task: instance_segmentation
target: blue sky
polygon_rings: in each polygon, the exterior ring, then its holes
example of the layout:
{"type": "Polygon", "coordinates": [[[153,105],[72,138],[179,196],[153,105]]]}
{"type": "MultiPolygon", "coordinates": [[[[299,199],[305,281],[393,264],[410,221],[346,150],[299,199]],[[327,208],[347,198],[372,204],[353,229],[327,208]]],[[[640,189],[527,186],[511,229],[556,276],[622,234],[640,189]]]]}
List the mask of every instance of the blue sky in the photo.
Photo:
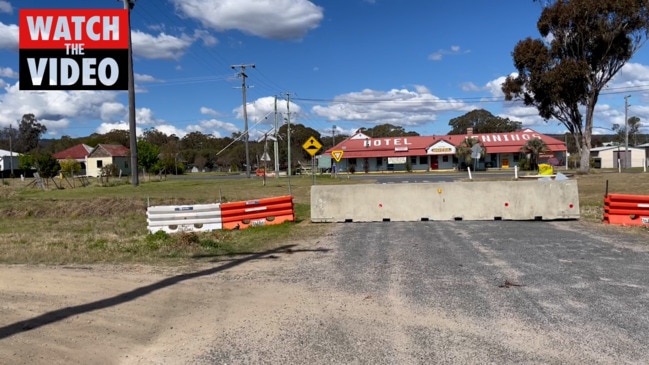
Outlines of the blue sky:
{"type": "MultiPolygon", "coordinates": [[[[505,102],[499,85],[514,71],[511,53],[517,42],[527,37],[539,38],[535,26],[542,9],[540,4],[531,0],[461,1],[399,0],[138,0],[131,14],[138,130],[155,128],[165,133],[180,136],[195,131],[222,137],[244,129],[241,82],[231,65],[256,64],[247,70],[247,109],[251,138],[258,137],[274,125],[274,98],[278,96],[279,121],[287,117],[287,92],[290,96],[291,122],[300,123],[326,134],[350,133],[358,128],[390,123],[426,135],[439,135],[449,132],[449,120],[475,109],[484,109],[544,133],[563,133],[566,129],[555,121],[544,122],[535,111],[516,102],[505,102]]],[[[114,0],[0,0],[0,129],[16,122],[24,113],[32,113],[49,129],[45,138],[76,137],[128,128],[128,100],[126,92],[18,91],[18,9],[77,8],[121,9],[124,3],[114,0]]],[[[630,95],[629,117],[638,116],[644,126],[643,133],[649,133],[649,50],[645,47],[627,64],[603,93],[598,103],[595,126],[609,128],[615,123],[624,123],[624,95],[630,95]]],[[[596,129],[594,133],[612,133],[604,129],[596,129]]]]}

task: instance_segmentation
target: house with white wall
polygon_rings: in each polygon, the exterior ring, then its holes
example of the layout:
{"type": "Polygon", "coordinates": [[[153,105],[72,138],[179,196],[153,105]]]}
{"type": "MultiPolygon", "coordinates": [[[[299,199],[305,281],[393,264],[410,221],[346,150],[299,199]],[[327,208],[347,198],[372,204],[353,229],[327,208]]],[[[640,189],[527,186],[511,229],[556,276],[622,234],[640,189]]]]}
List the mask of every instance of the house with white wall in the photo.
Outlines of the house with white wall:
{"type": "Polygon", "coordinates": [[[592,158],[594,159],[594,164],[596,168],[618,168],[618,166],[622,168],[639,167],[645,166],[647,160],[646,151],[644,148],[634,147],[628,147],[628,157],[625,161],[626,147],[620,145],[618,146],[608,146],[592,148],[590,153],[592,158]]]}
{"type": "Polygon", "coordinates": [[[86,160],[86,174],[89,176],[100,177],[102,169],[103,168],[111,164],[117,167],[117,170],[120,171],[122,176],[129,175],[131,174],[130,158],[130,153],[129,149],[121,145],[99,144],[91,151],[86,160]]]}
{"type": "Polygon", "coordinates": [[[19,157],[18,159],[19,154],[15,152],[0,149],[0,172],[7,172],[7,174],[10,174],[12,170],[19,170],[19,157]]]}

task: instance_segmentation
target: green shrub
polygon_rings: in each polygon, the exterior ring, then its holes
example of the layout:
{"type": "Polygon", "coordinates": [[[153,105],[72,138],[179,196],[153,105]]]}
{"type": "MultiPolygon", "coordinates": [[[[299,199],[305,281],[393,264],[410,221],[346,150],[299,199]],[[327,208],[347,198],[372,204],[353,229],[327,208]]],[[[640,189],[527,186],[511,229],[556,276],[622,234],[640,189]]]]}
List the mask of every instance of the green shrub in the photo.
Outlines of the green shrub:
{"type": "Polygon", "coordinates": [[[531,170],[532,166],[531,167],[531,162],[529,159],[525,158],[520,158],[519,161],[518,165],[520,170],[524,170],[528,171],[531,170]]]}

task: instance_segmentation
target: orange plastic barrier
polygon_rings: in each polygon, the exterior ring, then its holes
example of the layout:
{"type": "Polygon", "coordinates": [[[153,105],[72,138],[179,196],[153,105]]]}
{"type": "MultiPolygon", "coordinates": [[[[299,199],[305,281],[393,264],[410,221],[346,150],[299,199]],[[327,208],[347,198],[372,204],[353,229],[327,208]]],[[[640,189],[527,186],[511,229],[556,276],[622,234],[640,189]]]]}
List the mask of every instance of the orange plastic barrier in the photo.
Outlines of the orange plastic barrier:
{"type": "Polygon", "coordinates": [[[256,176],[264,177],[263,176],[274,178],[272,177],[275,177],[275,173],[273,172],[266,172],[265,168],[261,167],[255,171],[256,176]]]}
{"type": "Polygon", "coordinates": [[[248,201],[233,202],[221,204],[221,213],[223,229],[242,229],[254,226],[271,225],[280,224],[289,221],[295,221],[295,212],[292,196],[282,196],[248,201]]]}
{"type": "Polygon", "coordinates": [[[604,214],[603,223],[629,226],[649,226],[649,196],[624,194],[608,194],[604,200],[604,214]]]}

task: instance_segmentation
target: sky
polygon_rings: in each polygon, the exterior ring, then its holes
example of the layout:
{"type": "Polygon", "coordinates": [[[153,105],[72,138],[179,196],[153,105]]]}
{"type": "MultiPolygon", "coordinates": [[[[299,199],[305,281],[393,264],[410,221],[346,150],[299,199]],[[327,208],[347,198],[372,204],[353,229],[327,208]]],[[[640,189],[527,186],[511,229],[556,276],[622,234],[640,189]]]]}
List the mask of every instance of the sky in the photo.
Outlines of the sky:
{"type": "MultiPolygon", "coordinates": [[[[193,131],[224,138],[245,130],[241,65],[247,65],[245,72],[247,117],[251,140],[271,131],[276,123],[300,123],[325,135],[351,134],[359,128],[389,123],[423,135],[444,135],[450,130],[449,121],[476,109],[483,109],[543,133],[563,133],[567,130],[556,121],[542,121],[535,109],[505,100],[500,86],[507,76],[515,72],[511,55],[516,43],[528,37],[539,38],[536,23],[542,11],[540,3],[532,0],[458,0],[454,1],[400,0],[137,0],[131,14],[131,21],[137,131],[154,129],[181,137],[193,131]]],[[[122,91],[19,91],[18,18],[20,9],[120,9],[124,7],[122,0],[0,0],[0,127],[15,126],[24,114],[31,113],[48,128],[44,138],[82,137],[115,129],[128,130],[128,92],[122,91]]],[[[627,114],[641,118],[644,134],[649,132],[649,46],[644,46],[624,67],[601,94],[596,110],[594,134],[610,134],[613,124],[624,124],[625,96],[629,96],[627,114]]]]}

